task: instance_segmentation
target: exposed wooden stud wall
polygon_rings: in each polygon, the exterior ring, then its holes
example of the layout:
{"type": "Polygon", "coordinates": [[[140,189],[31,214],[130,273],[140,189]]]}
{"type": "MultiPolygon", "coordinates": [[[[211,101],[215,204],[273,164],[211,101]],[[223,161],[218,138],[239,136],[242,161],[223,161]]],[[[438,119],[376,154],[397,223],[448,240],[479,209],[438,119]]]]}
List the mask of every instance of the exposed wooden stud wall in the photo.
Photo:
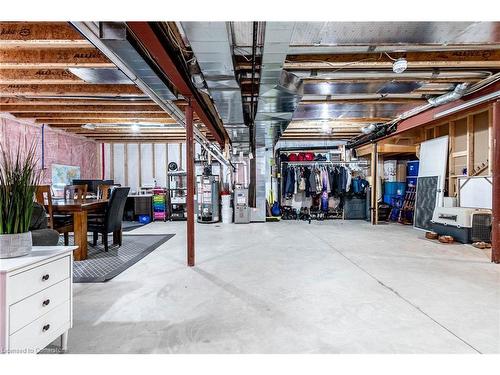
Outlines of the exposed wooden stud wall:
{"type": "Polygon", "coordinates": [[[154,180],[156,180],[156,166],[155,149],[155,144],[153,143],[151,143],[152,151],[152,175],[154,180]]]}
{"type": "Polygon", "coordinates": [[[474,122],[473,124],[474,119],[472,115],[468,115],[467,118],[467,148],[466,155],[467,161],[466,159],[467,169],[467,175],[471,176],[473,174],[474,168],[474,122]]]}
{"type": "Polygon", "coordinates": [[[142,185],[142,148],[141,143],[138,143],[138,161],[139,179],[139,189],[142,185]]]}
{"type": "Polygon", "coordinates": [[[114,144],[110,144],[110,179],[113,179],[114,181],[114,144]]]}
{"type": "Polygon", "coordinates": [[[125,186],[129,186],[128,161],[128,144],[124,144],[124,176],[125,186]]]}

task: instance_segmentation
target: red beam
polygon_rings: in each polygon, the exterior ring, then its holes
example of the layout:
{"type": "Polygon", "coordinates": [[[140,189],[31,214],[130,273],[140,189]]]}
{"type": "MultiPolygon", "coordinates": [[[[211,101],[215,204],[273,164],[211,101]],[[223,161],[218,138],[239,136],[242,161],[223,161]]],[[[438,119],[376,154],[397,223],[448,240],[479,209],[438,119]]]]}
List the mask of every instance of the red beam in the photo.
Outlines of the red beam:
{"type": "MultiPolygon", "coordinates": [[[[182,95],[186,98],[197,98],[191,87],[185,80],[181,72],[165,49],[148,22],[127,22],[128,27],[141,42],[171,82],[182,95]]],[[[224,148],[224,141],[217,130],[217,125],[213,124],[200,104],[197,100],[193,100],[192,105],[193,109],[201,120],[212,134],[217,142],[224,148]]]]}
{"type": "Polygon", "coordinates": [[[194,142],[193,119],[193,111],[192,107],[189,103],[185,108],[186,126],[186,159],[187,167],[186,165],[187,177],[187,194],[186,198],[187,208],[187,264],[191,267],[195,265],[195,244],[194,235],[195,237],[194,228],[195,225],[194,220],[194,195],[195,193],[194,188],[195,180],[194,175],[195,171],[194,160],[194,142]]]}
{"type": "Polygon", "coordinates": [[[493,169],[493,199],[492,206],[493,210],[492,231],[492,262],[496,263],[500,263],[500,102],[496,101],[493,105],[492,127],[493,155],[492,165],[493,169]]]}

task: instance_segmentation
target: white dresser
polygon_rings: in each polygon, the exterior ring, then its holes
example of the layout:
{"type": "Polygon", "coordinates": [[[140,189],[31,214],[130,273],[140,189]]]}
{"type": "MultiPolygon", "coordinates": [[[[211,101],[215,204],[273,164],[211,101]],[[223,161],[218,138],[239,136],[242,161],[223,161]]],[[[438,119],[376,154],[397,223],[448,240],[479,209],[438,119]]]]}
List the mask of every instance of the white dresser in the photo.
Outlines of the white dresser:
{"type": "Polygon", "coordinates": [[[74,246],[35,246],[31,254],[23,257],[4,259],[0,259],[0,353],[37,353],[57,338],[61,337],[61,349],[66,351],[67,345],[68,330],[72,327],[72,267],[74,246]]]}

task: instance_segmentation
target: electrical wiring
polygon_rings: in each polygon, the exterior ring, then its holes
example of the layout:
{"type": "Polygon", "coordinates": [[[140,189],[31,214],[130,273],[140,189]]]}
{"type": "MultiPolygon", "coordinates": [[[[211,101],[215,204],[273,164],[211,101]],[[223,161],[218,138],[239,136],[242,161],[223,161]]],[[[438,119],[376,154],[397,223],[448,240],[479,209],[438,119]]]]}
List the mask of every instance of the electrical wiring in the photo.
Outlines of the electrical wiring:
{"type": "MultiPolygon", "coordinates": [[[[382,59],[383,53],[380,53],[378,58],[367,58],[351,62],[349,62],[338,68],[330,72],[333,73],[339,71],[349,66],[357,64],[361,62],[368,61],[379,61],[382,59]]],[[[328,61],[320,60],[311,60],[308,62],[315,62],[324,63],[333,67],[337,67],[338,66],[328,61]]],[[[287,60],[284,61],[287,63],[293,63],[293,61],[287,60]]]]}

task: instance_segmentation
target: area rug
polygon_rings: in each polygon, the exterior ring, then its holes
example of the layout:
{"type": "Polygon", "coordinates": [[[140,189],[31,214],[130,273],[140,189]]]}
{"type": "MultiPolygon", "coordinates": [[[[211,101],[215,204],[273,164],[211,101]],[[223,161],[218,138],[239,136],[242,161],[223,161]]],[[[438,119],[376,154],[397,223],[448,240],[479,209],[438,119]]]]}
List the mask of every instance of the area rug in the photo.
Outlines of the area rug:
{"type": "Polygon", "coordinates": [[[138,222],[132,221],[123,221],[122,224],[122,231],[125,232],[129,232],[138,228],[140,228],[148,224],[143,224],[138,222]]]}
{"type": "MultiPolygon", "coordinates": [[[[76,283],[92,283],[105,282],[115,277],[159,247],[173,237],[175,234],[168,234],[154,235],[150,234],[138,235],[128,234],[123,236],[123,243],[121,247],[110,245],[108,252],[105,252],[100,240],[96,246],[92,246],[91,236],[89,237],[88,252],[88,256],[86,260],[73,262],[73,281],[76,283]]],[[[109,243],[112,244],[112,234],[109,239],[109,243]]],[[[63,244],[62,237],[59,245],[63,244]]],[[[74,242],[70,238],[70,245],[74,242]]]]}

